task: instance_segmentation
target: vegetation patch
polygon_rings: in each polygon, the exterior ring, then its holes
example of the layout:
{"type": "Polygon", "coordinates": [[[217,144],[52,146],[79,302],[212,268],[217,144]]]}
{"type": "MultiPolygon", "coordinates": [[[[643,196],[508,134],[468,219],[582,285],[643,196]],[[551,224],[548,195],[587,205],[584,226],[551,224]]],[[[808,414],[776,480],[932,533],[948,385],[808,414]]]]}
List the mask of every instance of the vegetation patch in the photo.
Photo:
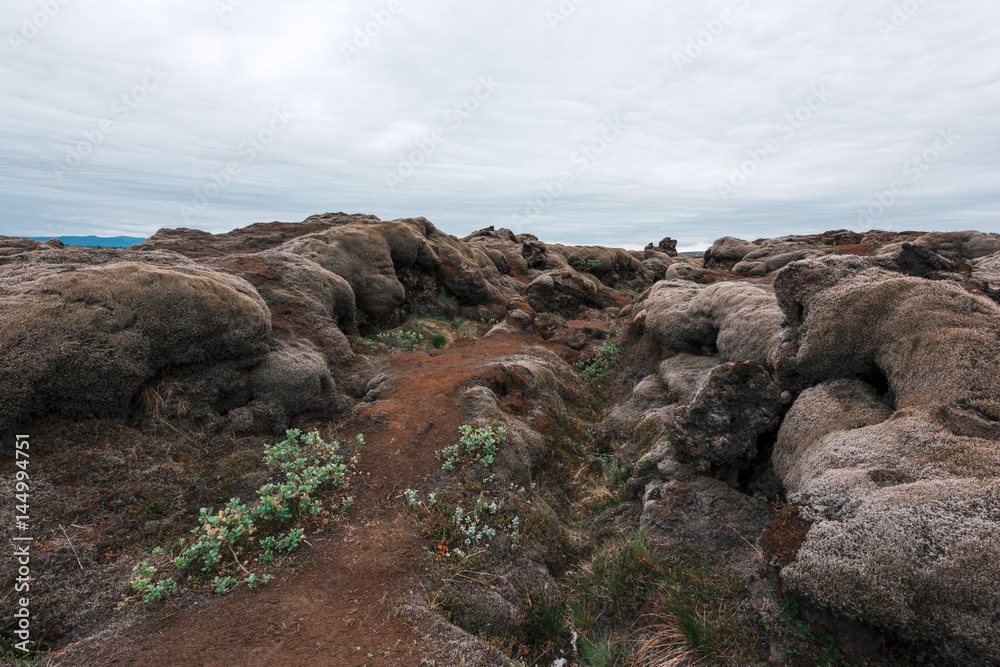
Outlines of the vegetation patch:
{"type": "Polygon", "coordinates": [[[606,380],[622,360],[624,353],[624,346],[616,340],[607,340],[593,357],[577,362],[577,366],[580,370],[580,377],[588,383],[595,383],[602,380],[606,380]]]}
{"type": "Polygon", "coordinates": [[[601,263],[599,260],[587,258],[576,254],[569,254],[567,257],[567,261],[572,268],[580,272],[589,272],[596,268],[600,267],[601,263]]]}
{"type": "MultiPolygon", "coordinates": [[[[765,624],[766,631],[777,639],[778,647],[782,655],[782,662],[808,661],[808,664],[815,664],[819,667],[831,667],[839,662],[843,656],[839,650],[831,646],[832,637],[828,635],[817,635],[801,617],[798,604],[785,598],[782,602],[784,609],[775,624],[765,624]]],[[[765,595],[774,595],[774,590],[769,588],[765,590],[765,595]]]]}
{"type": "MultiPolygon", "coordinates": [[[[430,348],[441,349],[449,347],[456,339],[476,339],[482,336],[489,328],[486,321],[480,322],[442,315],[433,317],[415,315],[409,318],[399,327],[391,330],[370,332],[366,336],[355,339],[352,345],[355,352],[360,354],[377,355],[389,354],[400,351],[424,350],[430,348]]],[[[442,291],[438,299],[444,295],[454,297],[442,291]]]]}
{"type": "Polygon", "coordinates": [[[506,431],[503,426],[495,427],[490,424],[477,429],[467,424],[459,427],[461,437],[457,444],[445,448],[438,454],[446,459],[442,467],[443,471],[453,471],[456,465],[468,457],[486,467],[493,463],[499,444],[506,442],[506,431]]]}
{"type": "MultiPolygon", "coordinates": [[[[348,465],[338,453],[339,443],[327,443],[315,432],[305,434],[294,428],[287,432],[285,441],[265,447],[264,462],[268,468],[283,474],[283,481],[263,485],[257,490],[258,502],[251,507],[234,497],[221,509],[201,508],[197,527],[190,531],[194,536],[190,541],[181,537],[171,548],[179,553],[171,558],[160,546],[152,551],[153,563],[142,561],[134,567],[131,585],[147,604],[163,600],[179,590],[177,582],[170,574],[157,579],[157,573],[173,567],[177,572],[189,572],[188,583],[196,584],[210,581],[212,589],[221,594],[227,593],[240,583],[246,583],[250,589],[269,582],[271,576],[254,571],[275,561],[280,555],[294,550],[303,540],[306,524],[322,525],[339,518],[354,502],[351,496],[330,500],[329,491],[344,484],[348,473],[348,465]]],[[[359,449],[364,441],[360,433],[357,438],[359,449]]]]}
{"type": "Polygon", "coordinates": [[[357,339],[357,345],[365,352],[372,355],[383,354],[388,354],[399,351],[411,351],[420,348],[424,340],[424,335],[418,332],[399,329],[388,332],[381,332],[370,337],[361,338],[357,339]]]}

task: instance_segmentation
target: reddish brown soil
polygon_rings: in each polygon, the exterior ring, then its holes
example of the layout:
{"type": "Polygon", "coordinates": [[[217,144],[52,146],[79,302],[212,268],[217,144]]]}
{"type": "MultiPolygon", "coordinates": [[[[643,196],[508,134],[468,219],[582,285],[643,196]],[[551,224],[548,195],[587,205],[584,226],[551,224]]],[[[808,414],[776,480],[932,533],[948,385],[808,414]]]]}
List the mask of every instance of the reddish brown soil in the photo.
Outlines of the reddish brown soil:
{"type": "Polygon", "coordinates": [[[795,562],[799,550],[806,540],[808,532],[812,525],[795,514],[789,516],[776,518],[769,522],[760,539],[761,546],[767,551],[775,556],[783,567],[795,562]]]}
{"type": "Polygon", "coordinates": [[[255,591],[238,589],[226,597],[209,596],[193,606],[180,609],[165,608],[145,622],[124,630],[105,644],[76,644],[59,656],[59,664],[88,665],[417,665],[433,651],[433,642],[424,642],[419,622],[406,624],[392,613],[407,593],[421,594],[421,579],[430,567],[418,529],[402,515],[401,491],[406,488],[427,489],[441,468],[434,452],[455,442],[463,417],[458,397],[492,360],[544,342],[537,336],[518,334],[483,339],[440,351],[399,353],[387,357],[387,370],[393,381],[376,402],[361,408],[335,431],[341,442],[351,441],[358,432],[365,434],[358,475],[351,484],[357,502],[338,531],[306,536],[311,544],[302,550],[300,570],[255,591]]]}

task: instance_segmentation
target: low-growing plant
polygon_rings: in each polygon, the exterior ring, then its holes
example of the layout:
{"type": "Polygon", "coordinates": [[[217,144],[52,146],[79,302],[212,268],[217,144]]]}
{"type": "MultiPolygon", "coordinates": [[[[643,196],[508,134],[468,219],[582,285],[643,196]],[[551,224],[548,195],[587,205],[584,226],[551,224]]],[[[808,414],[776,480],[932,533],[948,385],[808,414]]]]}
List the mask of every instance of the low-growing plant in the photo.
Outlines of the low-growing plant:
{"type": "Polygon", "coordinates": [[[766,624],[765,627],[768,632],[777,638],[779,646],[785,654],[783,660],[787,661],[789,655],[803,657],[810,656],[816,659],[818,667],[833,667],[843,656],[838,649],[823,645],[832,642],[832,637],[828,635],[815,635],[807,623],[799,618],[799,608],[798,604],[787,599],[783,601],[784,609],[776,624],[766,624]]]}
{"type": "Polygon", "coordinates": [[[624,353],[624,348],[621,343],[614,340],[607,340],[593,357],[577,362],[577,366],[581,368],[580,377],[586,381],[591,383],[605,378],[621,361],[624,353]]]}
{"type": "Polygon", "coordinates": [[[471,456],[473,460],[485,466],[492,465],[497,452],[497,445],[506,442],[506,429],[501,426],[496,427],[488,425],[477,428],[467,424],[459,427],[461,437],[457,444],[442,449],[439,454],[446,459],[441,468],[446,471],[453,471],[456,465],[465,459],[466,455],[471,456]]]}
{"type": "Polygon", "coordinates": [[[226,594],[238,583],[236,579],[230,576],[222,577],[216,576],[212,583],[215,588],[215,592],[219,594],[226,594]]]}
{"type": "Polygon", "coordinates": [[[521,541],[523,526],[521,519],[503,502],[487,497],[484,490],[469,510],[462,506],[459,496],[449,492],[443,492],[440,497],[435,493],[430,493],[426,503],[420,501],[418,492],[412,489],[406,489],[403,494],[411,514],[423,524],[425,536],[437,541],[437,562],[453,555],[463,560],[470,551],[489,545],[498,534],[506,534],[511,546],[515,546],[521,541]]]}
{"type": "Polygon", "coordinates": [[[265,574],[258,578],[256,573],[252,573],[243,580],[248,584],[249,588],[254,589],[260,584],[267,584],[271,579],[271,575],[265,574]]]}
{"type": "MultiPolygon", "coordinates": [[[[265,565],[274,561],[279,554],[293,551],[303,540],[305,529],[300,526],[284,530],[284,524],[336,519],[353,504],[353,497],[344,497],[337,502],[326,499],[325,491],[345,483],[348,467],[339,453],[339,442],[327,443],[316,432],[304,433],[295,428],[286,432],[286,440],[265,447],[263,461],[267,467],[284,473],[283,481],[263,485],[257,490],[258,502],[251,507],[234,496],[219,510],[200,508],[198,527],[191,530],[195,537],[190,543],[179,539],[180,553],[171,561],[180,570],[195,570],[206,574],[217,573],[212,583],[217,593],[224,594],[240,583],[225,570],[237,567],[245,575],[243,579],[251,589],[270,581],[270,575],[259,576],[250,569],[255,561],[265,565]]],[[[132,587],[143,593],[146,603],[163,599],[176,591],[176,584],[171,579],[153,583],[156,567],[143,562],[136,566],[132,587]]],[[[154,557],[163,556],[162,547],[153,550],[154,557]]],[[[357,436],[358,448],[363,444],[363,436],[357,436]]]]}
{"type": "Polygon", "coordinates": [[[571,267],[580,272],[589,272],[596,268],[600,267],[601,263],[599,260],[587,258],[576,254],[568,254],[567,260],[571,267]]]}
{"type": "Polygon", "coordinates": [[[157,568],[143,560],[132,569],[135,576],[130,582],[134,590],[143,594],[143,602],[150,604],[165,599],[177,591],[177,583],[171,579],[164,579],[154,582],[153,578],[157,572],[157,568]]]}
{"type": "Polygon", "coordinates": [[[622,484],[626,482],[630,475],[629,471],[622,465],[616,457],[612,456],[598,456],[593,458],[598,462],[601,467],[602,472],[609,485],[614,486],[622,484]]]}
{"type": "Polygon", "coordinates": [[[419,348],[424,340],[424,334],[419,332],[398,329],[390,332],[381,332],[371,337],[358,339],[357,343],[362,349],[370,354],[388,354],[398,351],[411,351],[419,348]]]}

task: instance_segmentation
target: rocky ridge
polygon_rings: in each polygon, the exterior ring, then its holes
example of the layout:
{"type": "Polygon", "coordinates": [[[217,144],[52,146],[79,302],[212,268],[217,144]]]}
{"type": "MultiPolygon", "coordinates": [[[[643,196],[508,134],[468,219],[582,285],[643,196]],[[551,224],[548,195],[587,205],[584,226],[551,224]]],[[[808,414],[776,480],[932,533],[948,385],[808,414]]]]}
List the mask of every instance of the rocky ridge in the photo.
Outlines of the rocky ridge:
{"type": "MultiPolygon", "coordinates": [[[[686,543],[713,554],[732,572],[751,581],[748,598],[758,623],[775,623],[782,611],[764,591],[776,589],[802,605],[805,618],[830,632],[850,664],[878,664],[894,641],[926,644],[942,664],[989,663],[1000,651],[1000,552],[1000,235],[975,232],[838,232],[757,240],[719,239],[700,260],[678,257],[671,238],[639,251],[543,243],[533,236],[488,228],[458,240],[422,218],[387,221],[365,215],[323,214],[295,223],[260,223],[218,236],[194,230],[164,230],[129,249],[88,249],[0,236],[0,430],[7,434],[52,420],[128,420],[141,413],[196,423],[201,447],[227,437],[275,434],[311,420],[373,419],[381,401],[397,400],[402,375],[358,349],[358,338],[420,318],[458,318],[483,324],[482,342],[493,340],[499,352],[464,370],[461,392],[450,398],[465,422],[503,426],[510,437],[498,454],[494,476],[507,489],[544,481],[554,442],[568,434],[582,438],[589,422],[629,474],[628,494],[638,502],[637,524],[655,543],[686,543]],[[596,359],[616,332],[627,353],[607,381],[627,394],[595,421],[590,388],[577,377],[580,365],[596,359]]],[[[556,551],[512,552],[480,573],[492,586],[456,579],[440,589],[455,605],[446,634],[481,629],[518,637],[532,599],[559,588],[556,551]]],[[[585,554],[565,519],[570,509],[553,481],[531,501],[546,533],[565,554],[585,554]]],[[[64,611],[69,626],[88,627],[86,613],[64,611]]],[[[431,613],[424,601],[409,599],[413,613],[431,613]]],[[[482,660],[504,661],[480,645],[482,660]]],[[[772,659],[782,650],[772,639],[772,659]]]]}

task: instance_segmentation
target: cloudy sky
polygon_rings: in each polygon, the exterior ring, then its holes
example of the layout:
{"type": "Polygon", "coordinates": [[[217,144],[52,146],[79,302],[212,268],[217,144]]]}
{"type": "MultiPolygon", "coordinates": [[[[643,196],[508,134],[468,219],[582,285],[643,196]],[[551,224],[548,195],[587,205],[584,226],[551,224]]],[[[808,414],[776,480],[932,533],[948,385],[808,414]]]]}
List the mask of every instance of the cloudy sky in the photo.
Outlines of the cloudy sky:
{"type": "Polygon", "coordinates": [[[219,232],[259,221],[295,221],[326,210],[371,213],[385,219],[422,215],[457,236],[488,225],[509,227],[551,241],[640,246],[668,235],[695,249],[724,234],[751,238],[843,228],[1000,230],[1000,20],[994,0],[845,0],[821,3],[796,0],[618,0],[508,0],[493,3],[450,0],[285,0],[4,0],[0,8],[0,234],[34,236],[81,234],[146,236],[163,227],[190,227],[219,232]]]}

